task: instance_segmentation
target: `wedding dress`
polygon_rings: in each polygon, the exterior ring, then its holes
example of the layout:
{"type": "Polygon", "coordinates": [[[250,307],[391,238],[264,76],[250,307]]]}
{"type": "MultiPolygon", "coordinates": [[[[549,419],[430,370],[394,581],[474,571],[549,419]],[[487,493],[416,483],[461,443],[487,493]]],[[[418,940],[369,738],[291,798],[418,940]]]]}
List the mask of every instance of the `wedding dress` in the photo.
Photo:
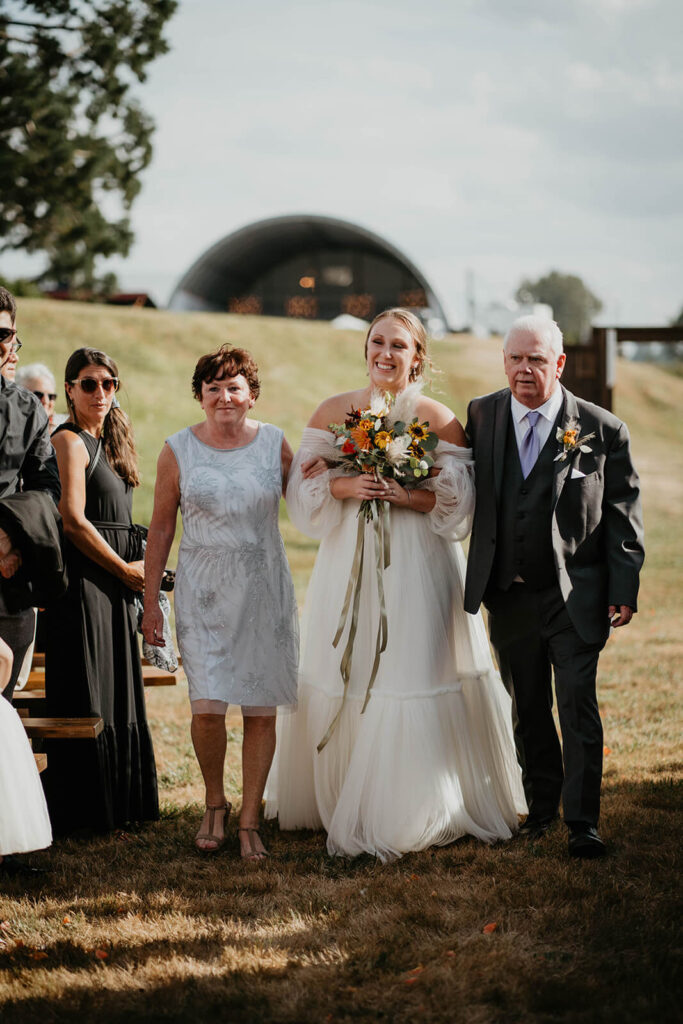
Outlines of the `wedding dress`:
{"type": "Polygon", "coordinates": [[[52,840],[51,826],[35,759],[19,715],[7,700],[0,696],[0,856],[37,850],[49,846],[52,840]]]}
{"type": "Polygon", "coordinates": [[[330,455],[334,434],[307,427],[290,472],[286,498],[290,518],[301,531],[321,542],[305,600],[297,714],[278,719],[278,746],[266,793],[266,817],[278,816],[281,829],[325,827],[329,854],[351,856],[369,852],[385,862],[408,852],[446,844],[468,833],[486,842],[510,838],[526,808],[512,734],[510,699],[492,662],[482,618],[463,611],[464,557],[459,542],[469,532],[474,505],[472,452],[441,441],[435,453],[441,474],[422,483],[436,493],[436,504],[429,514],[390,505],[390,564],[383,572],[388,638],[366,708],[362,713],[375,652],[380,610],[372,523],[366,524],[360,600],[347,695],[339,668],[351,624],[347,621],[339,644],[333,647],[356,547],[359,501],[332,498],[329,481],[338,469],[304,481],[300,465],[314,454],[330,455]],[[323,749],[317,750],[341,707],[341,712],[323,749]]]}

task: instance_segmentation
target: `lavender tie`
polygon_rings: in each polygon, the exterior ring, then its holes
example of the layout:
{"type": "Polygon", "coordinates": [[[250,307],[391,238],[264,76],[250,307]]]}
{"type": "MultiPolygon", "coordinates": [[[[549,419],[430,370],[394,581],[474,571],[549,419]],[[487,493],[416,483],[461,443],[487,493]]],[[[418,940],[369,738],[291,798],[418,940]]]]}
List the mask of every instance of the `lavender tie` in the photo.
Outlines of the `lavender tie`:
{"type": "Polygon", "coordinates": [[[539,417],[540,413],[536,411],[529,411],[525,417],[528,421],[530,425],[528,430],[522,441],[519,452],[523,476],[526,479],[532,470],[537,460],[540,449],[540,440],[536,428],[536,424],[539,417]]]}

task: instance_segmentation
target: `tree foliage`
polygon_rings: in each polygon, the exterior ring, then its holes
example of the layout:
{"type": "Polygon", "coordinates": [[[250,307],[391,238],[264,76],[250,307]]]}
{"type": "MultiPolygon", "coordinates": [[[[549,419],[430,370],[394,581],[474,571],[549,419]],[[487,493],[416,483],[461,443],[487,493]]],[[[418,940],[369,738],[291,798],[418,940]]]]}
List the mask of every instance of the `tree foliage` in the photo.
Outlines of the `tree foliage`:
{"type": "Polygon", "coordinates": [[[133,239],[128,212],[140,188],[140,175],[151,159],[153,123],[132,94],[132,86],[145,80],[148,63],[168,50],[162,31],[178,0],[0,0],[0,248],[46,253],[48,265],[40,279],[68,288],[93,288],[97,258],[127,254],[133,239]]]}
{"type": "Polygon", "coordinates": [[[594,316],[602,309],[602,301],[590,291],[579,276],[551,272],[535,281],[525,279],[520,285],[515,296],[518,301],[546,303],[553,308],[554,317],[568,342],[577,342],[583,340],[587,334],[594,316]]]}

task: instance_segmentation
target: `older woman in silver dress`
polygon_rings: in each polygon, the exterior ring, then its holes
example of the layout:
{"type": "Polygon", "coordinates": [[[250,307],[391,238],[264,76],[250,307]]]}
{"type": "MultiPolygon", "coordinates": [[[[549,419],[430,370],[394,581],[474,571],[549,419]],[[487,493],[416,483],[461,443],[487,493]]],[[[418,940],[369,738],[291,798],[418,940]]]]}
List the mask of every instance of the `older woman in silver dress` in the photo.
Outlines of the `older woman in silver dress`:
{"type": "Polygon", "coordinates": [[[226,746],[226,714],[229,704],[241,704],[243,719],[243,799],[238,832],[242,857],[260,861],[267,854],[258,831],[262,796],[275,749],[275,720],[277,707],[295,708],[297,699],[298,623],[294,591],[278,525],[279,504],[293,454],[280,428],[250,418],[260,388],[256,364],[247,351],[226,346],[199,359],[191,385],[204,413],[204,420],[169,437],[159,456],[153,513],[146,550],[146,591],[143,633],[149,643],[162,646],[162,616],[155,598],[174,536],[179,507],[182,515],[183,536],[179,551],[175,593],[177,637],[189,686],[192,715],[191,735],[206,787],[206,811],[195,843],[201,852],[214,853],[224,844],[231,805],[225,797],[223,775],[226,746]]]}

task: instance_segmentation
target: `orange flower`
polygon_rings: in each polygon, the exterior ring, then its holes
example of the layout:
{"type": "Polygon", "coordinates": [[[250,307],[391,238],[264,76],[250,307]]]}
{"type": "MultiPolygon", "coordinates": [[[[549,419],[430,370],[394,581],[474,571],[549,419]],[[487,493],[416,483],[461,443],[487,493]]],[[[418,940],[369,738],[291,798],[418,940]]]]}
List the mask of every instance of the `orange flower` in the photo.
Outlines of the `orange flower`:
{"type": "Polygon", "coordinates": [[[355,447],[351,441],[347,439],[342,446],[341,450],[343,454],[352,454],[356,451],[355,447]]]}
{"type": "Polygon", "coordinates": [[[359,449],[366,451],[371,448],[371,441],[367,432],[359,426],[360,427],[353,428],[350,432],[351,436],[359,449]]]}
{"type": "Polygon", "coordinates": [[[374,420],[369,418],[362,418],[358,424],[358,427],[363,430],[368,431],[374,427],[374,420]]]}
{"type": "Polygon", "coordinates": [[[578,433],[578,429],[573,429],[564,431],[563,440],[564,445],[574,445],[576,437],[578,433]]]}

